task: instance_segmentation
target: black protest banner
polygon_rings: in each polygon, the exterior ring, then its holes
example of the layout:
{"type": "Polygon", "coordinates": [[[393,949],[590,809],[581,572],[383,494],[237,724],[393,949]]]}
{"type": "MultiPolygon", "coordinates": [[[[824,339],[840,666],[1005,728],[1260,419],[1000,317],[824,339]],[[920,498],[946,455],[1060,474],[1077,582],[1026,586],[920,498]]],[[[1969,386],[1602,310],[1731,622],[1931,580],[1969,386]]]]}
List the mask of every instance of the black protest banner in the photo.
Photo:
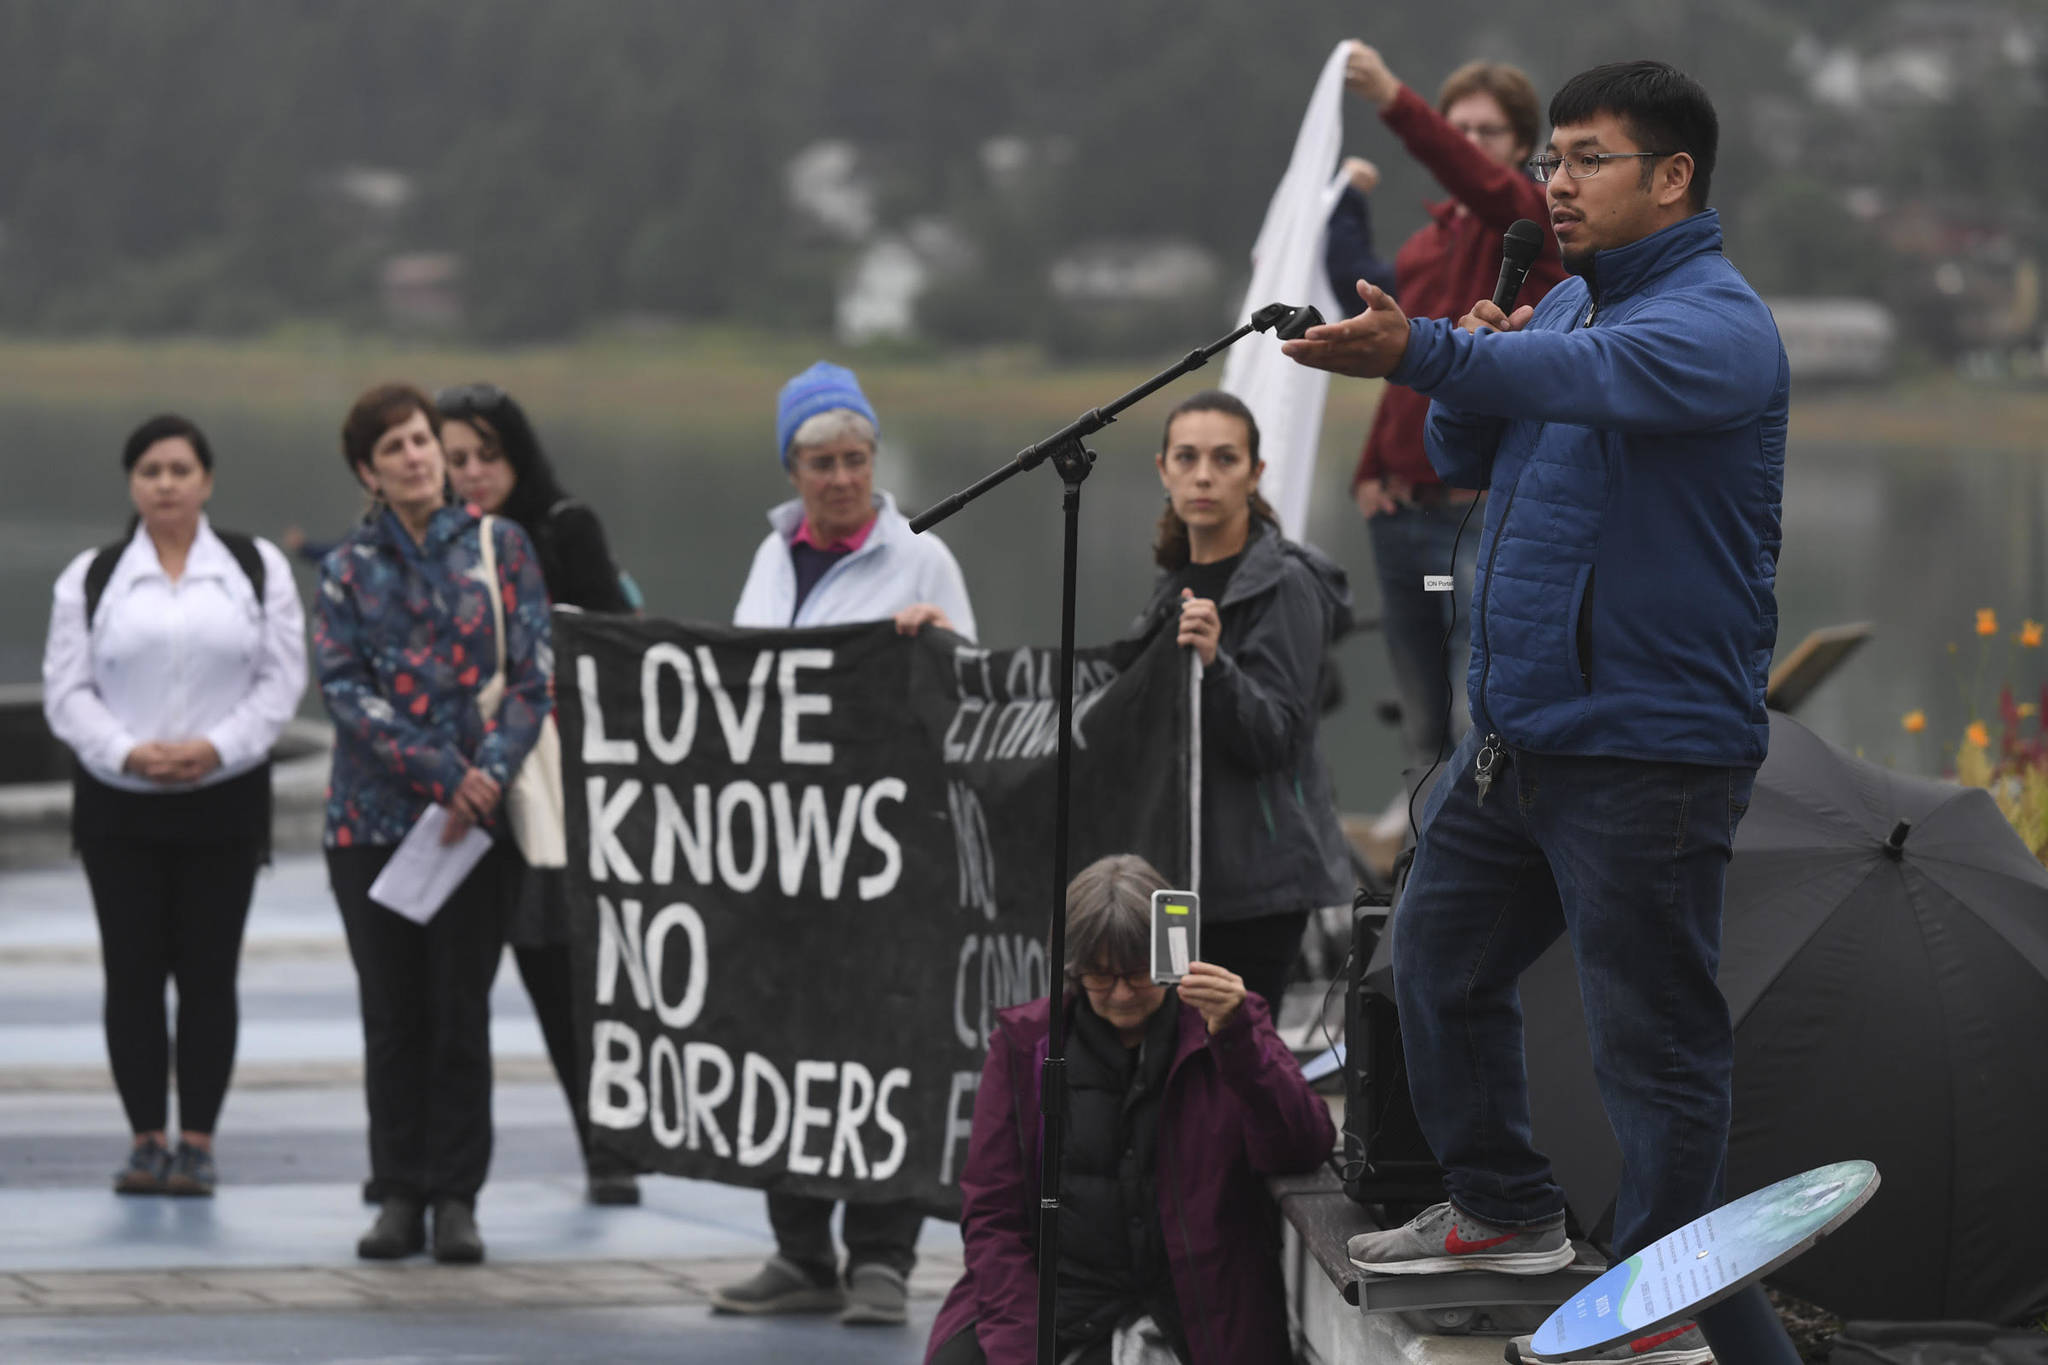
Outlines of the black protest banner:
{"type": "MultiPolygon", "coordinates": [[[[933,1213],[952,1215],[984,1049],[996,1010],[1046,994],[1051,980],[1043,943],[1053,899],[1051,857],[1056,711],[1054,650],[980,650],[941,630],[902,638],[889,622],[779,632],[559,613],[556,636],[580,1031],[589,1053],[592,1138],[648,1170],[835,1198],[912,1200],[933,1213]]],[[[1082,650],[1077,658],[1071,868],[1116,851],[1140,853],[1183,886],[1192,862],[1193,663],[1165,632],[1142,648],[1082,650]]]]}

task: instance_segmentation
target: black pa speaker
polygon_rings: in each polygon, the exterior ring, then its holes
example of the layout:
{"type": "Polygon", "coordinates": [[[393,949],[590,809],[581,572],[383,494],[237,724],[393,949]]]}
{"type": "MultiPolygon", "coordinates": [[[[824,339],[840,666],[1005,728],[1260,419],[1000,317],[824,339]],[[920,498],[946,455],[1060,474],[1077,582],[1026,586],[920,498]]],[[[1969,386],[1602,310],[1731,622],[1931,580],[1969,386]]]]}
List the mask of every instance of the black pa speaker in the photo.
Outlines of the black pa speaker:
{"type": "Polygon", "coordinates": [[[1396,865],[1392,893],[1376,894],[1362,889],[1355,898],[1351,966],[1346,989],[1345,1027],[1346,1051],[1342,1174],[1345,1193],[1358,1203],[1414,1211],[1443,1200],[1443,1173],[1422,1136],[1409,1092],[1397,1010],[1391,991],[1388,927],[1405,882],[1410,853],[1404,852],[1396,865]]]}

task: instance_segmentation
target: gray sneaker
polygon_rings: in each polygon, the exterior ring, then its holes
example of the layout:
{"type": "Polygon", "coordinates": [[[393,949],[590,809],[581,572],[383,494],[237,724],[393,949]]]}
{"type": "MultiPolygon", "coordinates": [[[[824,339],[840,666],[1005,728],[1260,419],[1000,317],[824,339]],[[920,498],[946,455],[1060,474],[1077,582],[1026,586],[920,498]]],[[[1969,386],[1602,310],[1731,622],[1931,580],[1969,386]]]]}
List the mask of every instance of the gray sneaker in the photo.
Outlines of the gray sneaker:
{"type": "Polygon", "coordinates": [[[164,1180],[164,1189],[167,1194],[185,1197],[213,1197],[218,1179],[215,1164],[209,1152],[181,1142],[173,1157],[164,1180]]]}
{"type": "Polygon", "coordinates": [[[771,1256],[755,1275],[740,1283],[713,1290],[709,1296],[713,1311],[755,1315],[838,1312],[846,1306],[846,1296],[836,1281],[820,1284],[796,1264],[780,1256],[771,1256]]]}
{"type": "Polygon", "coordinates": [[[162,1194],[166,1192],[166,1179],[170,1172],[172,1160],[171,1153],[159,1142],[152,1138],[131,1148],[126,1164],[116,1173],[113,1183],[114,1191],[119,1194],[162,1194]]]}
{"type": "Polygon", "coordinates": [[[887,1265],[863,1264],[854,1267],[848,1272],[847,1304],[840,1317],[842,1323],[848,1325],[899,1325],[907,1322],[907,1278],[887,1265]]]}
{"type": "Polygon", "coordinates": [[[1713,1365],[1715,1357],[1695,1324],[1689,1322],[1591,1352],[1582,1352],[1556,1357],[1538,1357],[1532,1352],[1530,1336],[1515,1337],[1505,1348],[1504,1359],[1512,1365],[1547,1365],[1551,1362],[1630,1362],[1634,1365],[1713,1365]]]}
{"type": "Polygon", "coordinates": [[[1352,1264],[1368,1272],[1385,1275],[1416,1275],[1482,1270],[1528,1275],[1547,1273],[1571,1264],[1576,1253],[1565,1235],[1563,1217],[1539,1227],[1523,1229],[1501,1227],[1481,1221],[1445,1202],[1431,1207],[1401,1228],[1358,1235],[1350,1239],[1347,1249],[1352,1264]]]}

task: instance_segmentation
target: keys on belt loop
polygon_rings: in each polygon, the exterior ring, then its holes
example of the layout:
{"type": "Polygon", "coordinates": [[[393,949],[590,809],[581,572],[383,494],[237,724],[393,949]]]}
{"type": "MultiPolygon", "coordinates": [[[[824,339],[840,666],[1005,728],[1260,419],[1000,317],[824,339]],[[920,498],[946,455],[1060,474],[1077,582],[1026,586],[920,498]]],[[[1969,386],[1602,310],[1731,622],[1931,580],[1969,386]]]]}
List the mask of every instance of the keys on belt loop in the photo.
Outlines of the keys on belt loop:
{"type": "Polygon", "coordinates": [[[1483,804],[1489,793],[1495,777],[1495,772],[1504,751],[1498,735],[1490,733],[1484,739],[1475,759],[1475,781],[1478,802],[1483,804]]]}

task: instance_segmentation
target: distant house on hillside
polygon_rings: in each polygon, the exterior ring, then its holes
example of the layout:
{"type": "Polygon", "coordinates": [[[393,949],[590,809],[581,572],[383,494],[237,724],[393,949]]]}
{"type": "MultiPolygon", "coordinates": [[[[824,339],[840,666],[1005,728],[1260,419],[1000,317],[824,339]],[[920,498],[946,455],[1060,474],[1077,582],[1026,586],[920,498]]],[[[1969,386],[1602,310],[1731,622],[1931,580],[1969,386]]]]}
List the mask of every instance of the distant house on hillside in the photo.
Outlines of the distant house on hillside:
{"type": "Polygon", "coordinates": [[[464,315],[460,291],[462,264],[460,256],[446,252],[420,252],[397,255],[386,260],[380,274],[379,289],[381,306],[387,323],[399,331],[443,331],[460,326],[464,315]]]}
{"type": "Polygon", "coordinates": [[[951,223],[939,218],[923,218],[912,223],[901,233],[888,233],[873,240],[861,251],[841,285],[835,304],[835,329],[842,342],[859,344],[882,339],[901,340],[917,335],[917,304],[936,279],[973,265],[975,252],[951,223]]]}
{"type": "Polygon", "coordinates": [[[1178,239],[1102,240],[1083,244],[1052,263],[1048,276],[1052,290],[1062,301],[1079,306],[1115,306],[1165,303],[1214,290],[1220,279],[1220,266],[1214,254],[1198,244],[1178,239]]]}
{"type": "Polygon", "coordinates": [[[1767,300],[1778,326],[1794,381],[1869,382],[1888,378],[1894,366],[1898,328],[1892,312],[1877,301],[1854,298],[1778,297],[1767,300]]]}

